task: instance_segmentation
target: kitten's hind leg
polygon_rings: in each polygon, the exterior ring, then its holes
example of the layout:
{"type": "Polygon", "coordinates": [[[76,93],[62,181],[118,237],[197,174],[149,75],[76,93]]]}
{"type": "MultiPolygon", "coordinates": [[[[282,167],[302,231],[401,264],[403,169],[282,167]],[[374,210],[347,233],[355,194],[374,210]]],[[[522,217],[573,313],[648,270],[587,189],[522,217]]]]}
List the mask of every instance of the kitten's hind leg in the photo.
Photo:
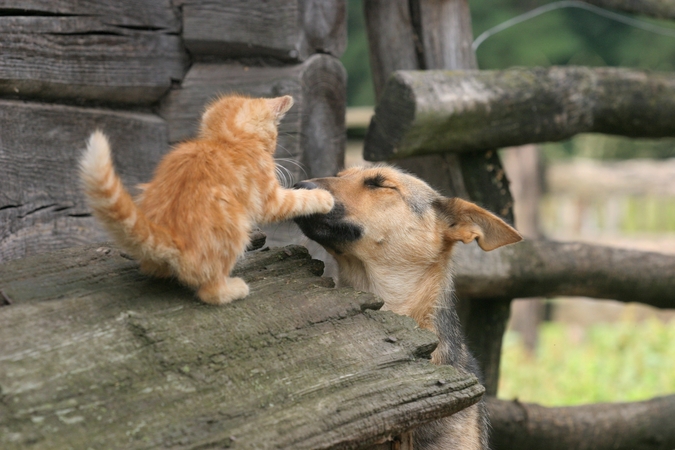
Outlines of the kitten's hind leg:
{"type": "Polygon", "coordinates": [[[209,281],[201,285],[197,293],[199,298],[206,303],[217,305],[229,303],[234,300],[245,298],[249,293],[249,288],[242,278],[236,278],[224,277],[217,280],[209,281]]]}
{"type": "Polygon", "coordinates": [[[309,215],[317,213],[327,214],[334,206],[334,200],[332,195],[328,191],[321,189],[308,190],[304,189],[288,189],[278,188],[266,203],[263,220],[265,222],[275,222],[294,218],[298,216],[309,215]]]}

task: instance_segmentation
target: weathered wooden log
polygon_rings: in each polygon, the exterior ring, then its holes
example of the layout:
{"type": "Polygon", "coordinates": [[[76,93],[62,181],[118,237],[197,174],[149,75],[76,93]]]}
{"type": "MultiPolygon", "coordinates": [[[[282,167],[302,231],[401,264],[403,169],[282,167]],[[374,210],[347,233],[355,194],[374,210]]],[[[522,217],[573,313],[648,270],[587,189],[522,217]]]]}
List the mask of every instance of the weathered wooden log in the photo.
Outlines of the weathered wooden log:
{"type": "Polygon", "coordinates": [[[149,180],[158,161],[168,146],[167,127],[165,122],[156,115],[3,100],[0,103],[0,238],[0,262],[18,258],[28,255],[105,239],[105,234],[92,218],[81,190],[77,171],[79,157],[91,132],[99,128],[109,135],[116,167],[127,187],[131,189],[137,184],[149,180]]]}
{"type": "Polygon", "coordinates": [[[234,92],[261,97],[273,97],[283,95],[292,95],[296,103],[283,119],[279,129],[279,143],[276,156],[280,158],[290,158],[301,163],[303,167],[294,164],[281,162],[297,180],[322,176],[332,176],[342,167],[346,140],[344,128],[346,97],[346,73],[340,61],[329,55],[314,55],[302,64],[279,67],[256,67],[234,62],[228,63],[197,63],[192,66],[180,88],[172,90],[162,103],[159,114],[167,120],[169,128],[169,138],[172,143],[194,136],[197,132],[200,117],[206,104],[220,94],[234,92]]]}
{"type": "Polygon", "coordinates": [[[182,5],[183,23],[183,37],[187,48],[195,55],[215,55],[227,57],[270,56],[284,60],[304,60],[316,53],[327,53],[340,58],[346,47],[346,0],[340,0],[272,0],[179,0],[178,4],[182,5]]]}
{"type": "Polygon", "coordinates": [[[580,243],[565,243],[542,240],[536,241],[525,240],[517,245],[505,247],[491,252],[484,252],[474,245],[457,246],[455,256],[455,287],[461,297],[474,299],[570,296],[581,296],[629,302],[638,302],[661,308],[675,308],[675,256],[652,252],[647,252],[580,243]]]}
{"type": "Polygon", "coordinates": [[[675,416],[675,394],[640,402],[629,403],[597,404],[578,406],[549,408],[534,404],[523,403],[516,401],[504,401],[489,397],[487,402],[492,424],[491,447],[495,450],[565,450],[569,449],[582,450],[670,450],[675,447],[675,428],[672,421],[675,416]]]}
{"type": "Polygon", "coordinates": [[[251,296],[220,308],[198,302],[193,292],[169,280],[152,280],[139,274],[137,264],[116,249],[105,245],[76,248],[14,261],[0,267],[0,289],[12,302],[0,308],[0,442],[2,449],[37,448],[171,448],[316,449],[359,448],[441,416],[449,415],[476,402],[484,391],[473,376],[460,374],[450,366],[434,366],[427,361],[437,342],[433,335],[416,327],[412,319],[376,310],[383,304],[370,294],[332,287],[332,280],[318,277],[324,267],[301,247],[289,247],[248,254],[234,271],[251,285],[251,296]]]}
{"type": "Polygon", "coordinates": [[[364,146],[364,157],[369,160],[384,160],[429,153],[464,152],[567,139],[578,133],[595,132],[633,137],[652,138],[675,136],[675,128],[671,119],[675,114],[675,75],[616,68],[552,67],[548,68],[517,68],[500,71],[454,71],[398,72],[390,78],[371,122],[364,146]]]}
{"type": "Polygon", "coordinates": [[[675,4],[669,0],[580,0],[600,7],[615,9],[631,13],[639,14],[651,17],[663,19],[675,19],[675,4]]]}
{"type": "MultiPolygon", "coordinates": [[[[471,48],[473,38],[468,0],[365,0],[364,5],[370,51],[370,58],[375,90],[379,101],[387,79],[393,71],[404,69],[436,69],[469,70],[477,68],[476,57],[471,48]]],[[[513,203],[497,152],[488,152],[481,154],[458,155],[445,153],[410,157],[397,162],[401,167],[419,176],[441,191],[445,195],[471,199],[496,212],[509,222],[513,223],[512,207],[513,203]]],[[[500,299],[478,309],[472,309],[472,305],[460,298],[458,309],[464,330],[473,353],[478,357],[480,365],[485,375],[485,383],[488,394],[497,394],[501,342],[508,315],[510,300],[500,299]]]]}
{"type": "Polygon", "coordinates": [[[23,98],[66,99],[73,101],[88,100],[119,103],[147,104],[155,102],[170,88],[172,81],[182,79],[188,63],[187,55],[177,34],[181,26],[169,0],[122,0],[114,2],[69,1],[5,0],[0,7],[0,95],[23,98]]]}

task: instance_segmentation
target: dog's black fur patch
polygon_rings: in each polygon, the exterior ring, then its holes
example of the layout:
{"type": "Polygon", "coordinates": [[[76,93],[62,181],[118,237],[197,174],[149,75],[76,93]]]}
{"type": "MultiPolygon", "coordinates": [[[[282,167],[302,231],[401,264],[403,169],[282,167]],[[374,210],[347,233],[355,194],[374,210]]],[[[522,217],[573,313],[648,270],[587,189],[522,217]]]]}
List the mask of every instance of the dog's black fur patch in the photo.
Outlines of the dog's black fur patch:
{"type": "Polygon", "coordinates": [[[341,203],[336,203],[332,210],[327,214],[316,214],[296,218],[295,221],[305,235],[321,245],[329,248],[339,253],[341,248],[346,244],[359,240],[363,233],[362,227],[356,224],[350,222],[345,219],[346,213],[345,206],[341,203]]]}

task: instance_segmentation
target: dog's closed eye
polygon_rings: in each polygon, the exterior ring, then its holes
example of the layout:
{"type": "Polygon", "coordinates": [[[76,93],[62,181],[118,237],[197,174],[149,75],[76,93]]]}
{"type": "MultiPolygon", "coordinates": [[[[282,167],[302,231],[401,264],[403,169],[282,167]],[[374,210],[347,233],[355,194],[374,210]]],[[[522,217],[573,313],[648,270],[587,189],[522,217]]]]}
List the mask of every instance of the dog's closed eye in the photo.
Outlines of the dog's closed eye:
{"type": "Polygon", "coordinates": [[[387,182],[387,180],[382,174],[378,174],[371,177],[364,178],[364,186],[370,189],[384,188],[393,189],[397,190],[397,187],[387,182]]]}

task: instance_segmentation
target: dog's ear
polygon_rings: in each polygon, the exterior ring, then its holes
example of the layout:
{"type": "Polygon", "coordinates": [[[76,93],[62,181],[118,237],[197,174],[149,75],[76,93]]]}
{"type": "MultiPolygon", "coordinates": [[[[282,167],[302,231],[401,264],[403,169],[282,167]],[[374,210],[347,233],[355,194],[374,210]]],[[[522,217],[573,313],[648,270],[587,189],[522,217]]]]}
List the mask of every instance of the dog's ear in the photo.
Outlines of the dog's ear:
{"type": "Polygon", "coordinates": [[[434,201],[434,207],[441,217],[448,225],[447,235],[449,239],[469,243],[475,239],[482,250],[489,251],[505,245],[521,241],[522,237],[517,231],[497,216],[474,204],[458,198],[447,198],[443,197],[434,201]]]}

